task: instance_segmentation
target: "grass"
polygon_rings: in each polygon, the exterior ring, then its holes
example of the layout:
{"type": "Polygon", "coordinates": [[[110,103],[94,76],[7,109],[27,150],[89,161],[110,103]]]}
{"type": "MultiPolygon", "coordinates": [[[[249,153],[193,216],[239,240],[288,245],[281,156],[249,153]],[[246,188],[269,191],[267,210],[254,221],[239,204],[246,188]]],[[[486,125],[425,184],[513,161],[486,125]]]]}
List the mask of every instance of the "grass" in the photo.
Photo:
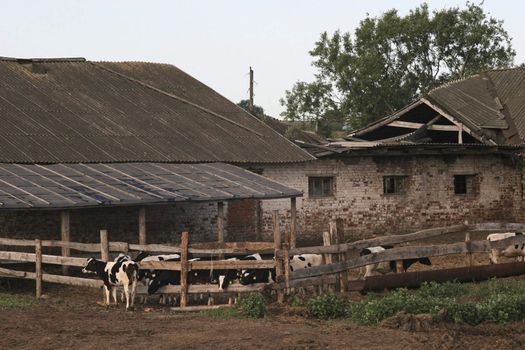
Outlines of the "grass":
{"type": "Polygon", "coordinates": [[[0,292],[0,310],[10,310],[25,309],[29,308],[34,305],[35,301],[34,297],[32,296],[20,294],[14,294],[4,293],[0,292]]]}
{"type": "Polygon", "coordinates": [[[449,282],[441,284],[432,282],[423,284],[421,288],[415,291],[410,291],[406,289],[399,289],[391,292],[384,296],[376,294],[369,294],[363,301],[350,302],[346,311],[348,318],[353,322],[361,324],[376,324],[385,319],[392,316],[401,311],[411,314],[428,313],[436,316],[440,310],[446,310],[451,320],[457,323],[463,323],[473,325],[488,321],[502,324],[525,319],[525,280],[498,280],[495,279],[480,283],[468,283],[464,284],[449,282]]]}
{"type": "Polygon", "coordinates": [[[213,309],[202,311],[199,314],[203,316],[210,317],[225,319],[235,318],[240,317],[239,311],[237,308],[233,307],[227,307],[225,308],[213,309]]]}

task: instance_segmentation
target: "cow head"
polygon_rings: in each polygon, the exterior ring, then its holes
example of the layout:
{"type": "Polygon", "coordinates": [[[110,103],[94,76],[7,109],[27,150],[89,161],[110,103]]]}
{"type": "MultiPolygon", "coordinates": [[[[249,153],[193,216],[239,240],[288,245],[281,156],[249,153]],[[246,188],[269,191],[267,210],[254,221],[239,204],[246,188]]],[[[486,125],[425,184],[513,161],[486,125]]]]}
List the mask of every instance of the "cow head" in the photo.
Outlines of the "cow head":
{"type": "Polygon", "coordinates": [[[238,270],[234,270],[230,269],[230,270],[221,271],[219,274],[218,280],[219,284],[219,288],[220,290],[224,290],[228,288],[229,284],[230,284],[239,277],[240,272],[238,270]]]}
{"type": "Polygon", "coordinates": [[[83,273],[96,273],[98,264],[97,263],[98,261],[94,258],[92,257],[87,260],[86,264],[82,270],[83,273]]]}
{"type": "Polygon", "coordinates": [[[140,251],[136,258],[135,257],[134,261],[139,262],[143,260],[145,258],[151,255],[149,253],[144,251],[140,251]]]}

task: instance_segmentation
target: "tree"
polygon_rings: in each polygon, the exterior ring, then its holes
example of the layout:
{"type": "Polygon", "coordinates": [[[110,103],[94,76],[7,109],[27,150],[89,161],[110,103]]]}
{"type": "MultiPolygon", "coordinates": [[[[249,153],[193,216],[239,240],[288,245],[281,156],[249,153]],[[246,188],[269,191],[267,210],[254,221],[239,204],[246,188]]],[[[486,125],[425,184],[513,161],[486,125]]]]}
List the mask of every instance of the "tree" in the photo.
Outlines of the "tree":
{"type": "MultiPolygon", "coordinates": [[[[247,99],[243,99],[238,103],[236,104],[245,110],[249,112],[250,112],[249,107],[249,100],[247,99]]],[[[254,104],[253,108],[254,110],[254,114],[257,116],[263,116],[264,114],[264,109],[260,106],[254,104]]]]}
{"type": "Polygon", "coordinates": [[[465,8],[457,7],[430,12],[426,3],[412,10],[405,16],[399,16],[397,10],[393,9],[376,18],[366,17],[353,34],[337,31],[330,36],[327,32],[323,32],[310,53],[317,71],[314,82],[297,82],[280,101],[287,109],[280,115],[289,120],[324,120],[327,116],[339,118],[352,128],[357,128],[392,113],[441,84],[456,79],[460,79],[486,69],[508,67],[512,66],[515,53],[511,45],[511,39],[503,27],[503,22],[485,13],[481,6],[467,2],[465,8]]]}

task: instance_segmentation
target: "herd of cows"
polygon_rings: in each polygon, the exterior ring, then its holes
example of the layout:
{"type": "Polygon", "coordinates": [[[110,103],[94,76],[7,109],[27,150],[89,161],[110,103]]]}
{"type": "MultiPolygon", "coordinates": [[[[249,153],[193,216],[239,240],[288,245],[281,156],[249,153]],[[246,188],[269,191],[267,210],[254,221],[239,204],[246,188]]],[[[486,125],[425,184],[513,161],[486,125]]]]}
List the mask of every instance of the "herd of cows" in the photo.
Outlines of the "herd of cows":
{"type": "MultiPolygon", "coordinates": [[[[140,263],[148,261],[180,261],[180,254],[151,255],[145,252],[140,252],[134,259],[130,256],[121,253],[112,262],[106,262],[93,258],[89,258],[82,272],[87,273],[95,273],[104,283],[105,305],[110,305],[110,295],[117,304],[117,287],[122,287],[126,302],[126,309],[133,307],[137,285],[141,283],[147,286],[148,295],[154,294],[163,286],[180,284],[180,271],[170,270],[150,270],[140,269],[140,263]]],[[[216,270],[193,270],[187,275],[188,284],[217,284],[220,290],[225,290],[233,281],[244,285],[275,282],[275,269],[218,269],[216,270]]],[[[322,255],[314,254],[291,255],[289,265],[290,271],[318,266],[323,263],[322,255]]],[[[515,257],[520,261],[524,261],[525,251],[525,243],[508,246],[502,249],[492,249],[489,256],[491,265],[497,263],[500,256],[515,257]]],[[[367,277],[396,271],[396,261],[386,261],[365,266],[362,276],[367,277]]],[[[402,268],[404,272],[415,263],[431,265],[431,260],[427,257],[415,259],[403,259],[402,268]]],[[[495,233],[487,236],[487,241],[496,241],[523,234],[519,232],[508,232],[506,233],[495,233]]],[[[378,253],[394,247],[384,245],[365,248],[360,252],[360,256],[378,253]]],[[[244,256],[232,257],[227,260],[263,260],[262,256],[258,253],[244,256]]],[[[193,258],[188,261],[204,260],[204,258],[193,258]]]]}

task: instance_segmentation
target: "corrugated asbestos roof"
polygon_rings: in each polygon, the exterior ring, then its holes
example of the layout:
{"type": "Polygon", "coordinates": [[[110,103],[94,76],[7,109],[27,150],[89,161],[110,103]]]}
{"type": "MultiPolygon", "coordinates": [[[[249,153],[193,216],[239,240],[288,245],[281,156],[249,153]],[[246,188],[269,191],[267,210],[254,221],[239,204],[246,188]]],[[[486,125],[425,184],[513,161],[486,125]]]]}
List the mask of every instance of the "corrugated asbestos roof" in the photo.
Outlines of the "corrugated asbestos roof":
{"type": "Polygon", "coordinates": [[[108,206],[169,203],[175,202],[218,201],[237,199],[271,199],[303,196],[301,192],[287,187],[261,176],[235,166],[222,163],[201,164],[137,163],[93,164],[53,164],[49,165],[27,164],[0,164],[0,209],[59,208],[108,206]]]}
{"type": "Polygon", "coordinates": [[[171,65],[137,62],[107,63],[88,62],[83,59],[34,59],[26,60],[0,57],[0,162],[28,163],[166,162],[282,163],[311,160],[312,157],[260,121],[208,87],[171,65]]]}

